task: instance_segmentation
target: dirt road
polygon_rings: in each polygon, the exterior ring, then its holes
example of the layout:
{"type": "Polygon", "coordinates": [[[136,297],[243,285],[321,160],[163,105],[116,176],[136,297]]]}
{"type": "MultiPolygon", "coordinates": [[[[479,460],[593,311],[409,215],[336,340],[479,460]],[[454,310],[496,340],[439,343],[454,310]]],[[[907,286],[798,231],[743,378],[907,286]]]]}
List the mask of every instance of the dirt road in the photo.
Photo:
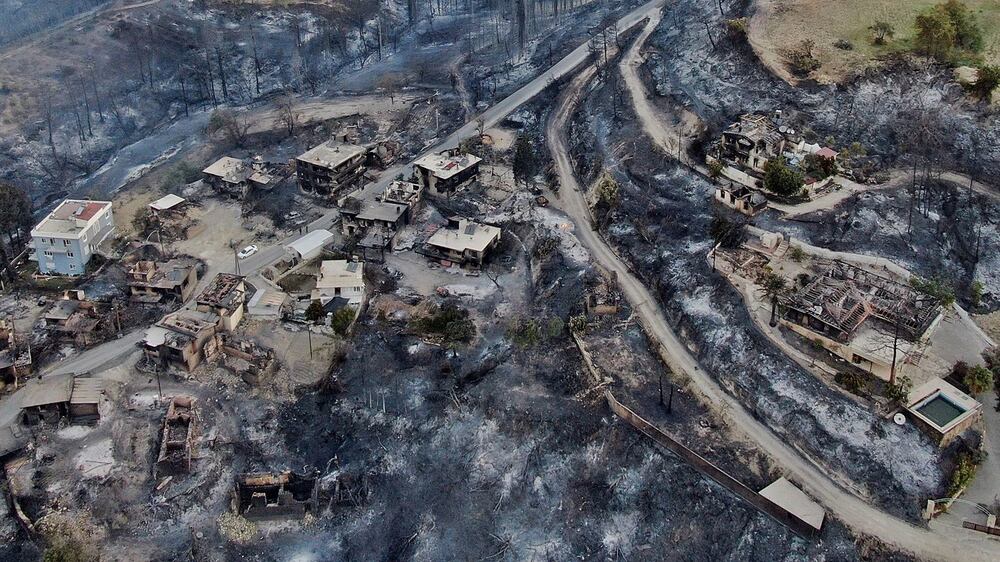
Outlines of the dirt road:
{"type": "MultiPolygon", "coordinates": [[[[652,338],[660,343],[660,355],[674,372],[687,375],[695,391],[734,427],[765,451],[808,493],[857,532],[873,535],[896,547],[914,552],[919,557],[951,561],[960,551],[964,560],[996,560],[1000,555],[1000,544],[975,533],[936,523],[928,530],[908,523],[879,511],[848,491],[825,471],[792,447],[749,413],[738,400],[725,392],[711,375],[704,371],[673,331],[653,296],[601,236],[590,228],[592,216],[584,194],[573,172],[564,132],[583,90],[596,72],[592,66],[583,70],[565,90],[546,128],[546,136],[561,185],[560,198],[554,203],[570,216],[576,225],[576,234],[598,263],[617,274],[622,290],[652,338]]],[[[656,26],[655,17],[647,26],[656,26]]]]}

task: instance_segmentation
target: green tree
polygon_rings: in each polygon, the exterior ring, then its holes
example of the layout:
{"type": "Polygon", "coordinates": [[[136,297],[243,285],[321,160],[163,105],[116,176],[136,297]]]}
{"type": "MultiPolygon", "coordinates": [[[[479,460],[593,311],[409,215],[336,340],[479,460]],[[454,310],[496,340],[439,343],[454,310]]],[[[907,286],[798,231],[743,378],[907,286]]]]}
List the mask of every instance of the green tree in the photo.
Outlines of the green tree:
{"type": "Polygon", "coordinates": [[[984,101],[990,101],[994,90],[1000,85],[1000,66],[994,65],[984,65],[978,69],[976,81],[967,86],[968,91],[976,97],[984,101]]]}
{"type": "Polygon", "coordinates": [[[513,174],[516,181],[521,181],[526,183],[537,174],[538,166],[538,162],[533,141],[527,135],[519,134],[516,139],[514,146],[514,151],[512,163],[513,174]]]}
{"type": "Polygon", "coordinates": [[[982,50],[984,43],[982,32],[974,16],[963,2],[956,0],[949,0],[942,5],[952,23],[955,30],[955,47],[972,52],[978,52],[982,50]]]}
{"type": "Polygon", "coordinates": [[[355,317],[355,310],[349,306],[345,306],[334,312],[331,319],[331,327],[336,333],[342,336],[346,335],[355,317]]]}
{"type": "Polygon", "coordinates": [[[318,322],[325,317],[325,310],[320,300],[316,299],[310,303],[305,312],[305,317],[307,321],[314,323],[320,323],[318,322]]]}
{"type": "Polygon", "coordinates": [[[721,176],[724,166],[722,162],[718,160],[714,160],[708,164],[709,178],[715,179],[721,176]]]}
{"type": "Polygon", "coordinates": [[[787,281],[784,277],[769,271],[766,272],[761,280],[761,284],[765,295],[771,302],[770,326],[776,326],[776,316],[778,300],[787,290],[787,281]]]}
{"type": "Polygon", "coordinates": [[[917,291],[926,295],[937,299],[942,306],[949,307],[955,302],[955,293],[953,288],[950,283],[943,279],[938,277],[926,279],[914,275],[910,280],[911,286],[917,291]]]}
{"type": "Polygon", "coordinates": [[[906,376],[898,377],[896,384],[888,383],[884,392],[884,396],[890,401],[898,403],[903,403],[907,401],[910,392],[912,388],[912,380],[906,376]]]}
{"type": "Polygon", "coordinates": [[[876,20],[868,29],[871,31],[873,36],[872,41],[875,45],[883,45],[893,38],[895,31],[893,26],[888,22],[881,20],[876,20]]]}
{"type": "Polygon", "coordinates": [[[619,200],[619,193],[620,187],[618,183],[614,178],[610,172],[605,171],[598,182],[596,189],[597,198],[599,203],[610,209],[617,207],[619,200]]]}
{"type": "Polygon", "coordinates": [[[949,13],[943,4],[939,4],[925,10],[916,16],[915,25],[917,30],[916,43],[918,49],[925,54],[941,59],[949,57],[956,43],[957,31],[949,13]]]}
{"type": "Polygon", "coordinates": [[[828,158],[813,154],[809,154],[803,159],[804,166],[808,173],[818,179],[824,179],[835,174],[837,170],[836,161],[832,158],[828,158]]]}
{"type": "Polygon", "coordinates": [[[766,163],[765,167],[764,188],[776,194],[786,196],[795,196],[802,188],[804,179],[801,173],[789,167],[784,159],[779,157],[766,163]]]}
{"type": "Polygon", "coordinates": [[[974,394],[979,394],[988,390],[993,387],[994,381],[993,372],[985,366],[978,365],[969,368],[966,372],[963,382],[970,390],[974,394]]]}
{"type": "Polygon", "coordinates": [[[983,284],[979,281],[973,281],[970,288],[970,302],[973,308],[978,308],[982,303],[984,288],[983,284]]]}

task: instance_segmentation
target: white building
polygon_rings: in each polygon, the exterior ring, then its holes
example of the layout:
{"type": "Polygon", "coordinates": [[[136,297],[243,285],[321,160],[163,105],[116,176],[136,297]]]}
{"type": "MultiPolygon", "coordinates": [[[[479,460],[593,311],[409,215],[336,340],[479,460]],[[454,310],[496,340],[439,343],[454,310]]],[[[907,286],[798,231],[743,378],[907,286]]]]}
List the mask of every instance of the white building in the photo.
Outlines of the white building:
{"type": "Polygon", "coordinates": [[[299,261],[307,261],[317,257],[321,254],[324,246],[334,240],[334,235],[330,231],[323,229],[318,229],[310,232],[289,244],[286,247],[287,252],[294,258],[299,261]]]}
{"type": "Polygon", "coordinates": [[[494,226],[473,222],[466,219],[449,219],[449,224],[439,229],[428,239],[426,253],[432,257],[451,261],[463,265],[469,265],[476,268],[481,267],[486,253],[498,243],[501,235],[501,229],[494,226]]]}
{"type": "Polygon", "coordinates": [[[313,300],[319,300],[323,305],[336,298],[345,299],[349,305],[355,306],[360,305],[364,297],[365,287],[363,276],[364,262],[343,260],[330,260],[322,262],[319,277],[311,296],[313,300]]]}
{"type": "Polygon", "coordinates": [[[84,273],[87,263],[97,248],[115,229],[111,202],[74,200],[66,199],[31,231],[33,253],[28,257],[38,262],[40,274],[65,275],[80,275],[84,273]]]}

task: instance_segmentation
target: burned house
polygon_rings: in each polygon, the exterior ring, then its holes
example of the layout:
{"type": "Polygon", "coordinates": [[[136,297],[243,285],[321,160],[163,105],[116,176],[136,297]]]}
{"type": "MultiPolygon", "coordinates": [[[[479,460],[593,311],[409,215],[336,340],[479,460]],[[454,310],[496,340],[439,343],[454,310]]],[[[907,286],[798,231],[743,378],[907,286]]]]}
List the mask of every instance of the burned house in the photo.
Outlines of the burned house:
{"type": "Polygon", "coordinates": [[[337,196],[345,190],[353,188],[360,184],[366,170],[365,164],[367,149],[361,146],[334,141],[328,141],[305,152],[295,159],[295,171],[300,187],[304,191],[324,196],[337,196]]]}
{"type": "Polygon", "coordinates": [[[368,255],[368,251],[375,251],[380,257],[384,250],[393,248],[398,234],[412,219],[422,200],[423,187],[418,184],[394,180],[382,193],[373,198],[358,199],[348,198],[341,207],[340,212],[342,219],[342,231],[345,236],[359,236],[358,246],[368,255]]]}
{"type": "Polygon", "coordinates": [[[243,316],[246,299],[246,285],[242,276],[226,273],[219,273],[208,287],[196,298],[197,311],[213,313],[219,317],[219,330],[224,331],[232,331],[236,328],[243,316]]]}
{"type": "Polygon", "coordinates": [[[452,193],[465,184],[474,180],[478,175],[481,158],[471,154],[461,153],[456,150],[447,150],[440,153],[429,154],[417,160],[414,164],[414,174],[423,188],[429,192],[439,194],[452,193]]]}
{"type": "Polygon", "coordinates": [[[247,339],[238,338],[227,335],[222,346],[223,359],[222,364],[224,368],[239,376],[248,384],[256,384],[261,376],[272,373],[277,367],[274,351],[247,339]]]}
{"type": "Polygon", "coordinates": [[[20,377],[25,376],[30,373],[32,361],[30,346],[18,338],[12,321],[2,318],[0,322],[0,380],[5,384],[11,384],[18,385],[20,377]]]}
{"type": "Polygon", "coordinates": [[[767,209],[768,203],[767,198],[760,193],[742,185],[737,186],[731,183],[728,186],[724,185],[717,186],[715,193],[715,199],[722,204],[747,216],[753,216],[767,209]]]}
{"type": "Polygon", "coordinates": [[[59,341],[67,343],[72,343],[78,347],[85,347],[99,342],[101,329],[105,320],[105,314],[98,310],[98,303],[81,298],[82,293],[68,292],[63,299],[57,300],[44,316],[44,328],[59,341]]]}
{"type": "Polygon", "coordinates": [[[104,393],[104,384],[101,380],[82,375],[58,375],[26,384],[21,391],[21,410],[22,420],[25,425],[33,425],[43,422],[56,425],[62,418],[67,417],[74,423],[93,424],[100,420],[99,406],[104,393]]]}
{"type": "Polygon", "coordinates": [[[402,144],[394,140],[388,139],[386,140],[378,141],[372,145],[368,152],[366,166],[385,169],[394,163],[402,152],[402,144]]]}
{"type": "Polygon", "coordinates": [[[341,208],[340,212],[342,219],[342,231],[345,236],[363,235],[371,230],[382,232],[386,247],[391,247],[396,234],[406,223],[409,209],[405,204],[390,203],[375,199],[357,199],[349,198],[341,208]]]}
{"type": "Polygon", "coordinates": [[[190,396],[179,395],[172,398],[169,404],[164,420],[159,453],[155,467],[157,475],[171,475],[187,473],[191,472],[192,462],[196,451],[195,444],[197,425],[195,405],[196,399],[190,396]]]}
{"type": "Polygon", "coordinates": [[[430,258],[447,261],[461,265],[467,265],[474,268],[480,268],[487,253],[498,244],[501,234],[501,229],[494,226],[478,223],[462,218],[451,218],[446,226],[439,228],[428,240],[422,252],[430,258]]]}
{"type": "Polygon", "coordinates": [[[942,308],[937,299],[917,292],[908,285],[840,261],[836,261],[830,266],[782,301],[782,323],[792,330],[814,341],[822,342],[826,349],[862,369],[886,380],[899,373],[903,365],[915,358],[917,344],[926,341],[942,316],[942,308]]]}
{"type": "Polygon", "coordinates": [[[783,132],[767,115],[747,114],[742,116],[723,131],[717,146],[717,158],[724,162],[732,162],[741,168],[763,173],[767,162],[781,155],[786,147],[788,128],[783,132]]]}
{"type": "Polygon", "coordinates": [[[250,520],[259,520],[300,518],[309,513],[315,513],[317,509],[318,495],[317,481],[314,476],[302,475],[289,471],[278,473],[261,473],[243,474],[237,477],[233,500],[236,513],[250,520]]]}
{"type": "Polygon", "coordinates": [[[145,304],[158,303],[165,300],[174,299],[181,302],[186,301],[194,291],[198,280],[196,261],[189,259],[176,258],[165,262],[158,262],[143,260],[137,262],[127,271],[127,281],[129,288],[131,302],[145,304]]]}
{"type": "Polygon", "coordinates": [[[218,329],[221,318],[213,312],[183,310],[165,317],[147,330],[142,345],[147,361],[159,368],[172,366],[190,372],[205,360],[213,357],[218,351],[220,344],[218,329]]]}
{"type": "Polygon", "coordinates": [[[224,156],[203,170],[203,180],[219,194],[243,199],[252,189],[269,189],[275,182],[275,178],[267,169],[262,159],[255,158],[249,162],[231,157],[224,156]]]}

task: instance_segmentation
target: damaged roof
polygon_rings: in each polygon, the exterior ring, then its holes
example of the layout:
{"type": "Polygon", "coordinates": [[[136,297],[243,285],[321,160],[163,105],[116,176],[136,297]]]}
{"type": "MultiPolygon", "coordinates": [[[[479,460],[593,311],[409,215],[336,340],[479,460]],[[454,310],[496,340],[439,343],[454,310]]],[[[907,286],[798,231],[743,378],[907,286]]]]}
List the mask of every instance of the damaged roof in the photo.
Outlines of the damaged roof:
{"type": "Polygon", "coordinates": [[[198,296],[197,301],[198,305],[205,305],[228,309],[233,309],[237,308],[243,304],[244,292],[242,288],[243,282],[243,277],[234,274],[226,273],[219,273],[208,287],[198,296]]]}
{"type": "Polygon", "coordinates": [[[480,162],[482,159],[474,155],[465,153],[452,155],[447,151],[440,153],[434,153],[426,155],[415,162],[415,166],[428,170],[436,177],[440,179],[448,179],[462,171],[480,162]]]}
{"type": "Polygon", "coordinates": [[[246,180],[254,173],[252,168],[243,161],[232,157],[224,156],[203,170],[204,174],[217,177],[228,183],[240,183],[246,180]]]}

